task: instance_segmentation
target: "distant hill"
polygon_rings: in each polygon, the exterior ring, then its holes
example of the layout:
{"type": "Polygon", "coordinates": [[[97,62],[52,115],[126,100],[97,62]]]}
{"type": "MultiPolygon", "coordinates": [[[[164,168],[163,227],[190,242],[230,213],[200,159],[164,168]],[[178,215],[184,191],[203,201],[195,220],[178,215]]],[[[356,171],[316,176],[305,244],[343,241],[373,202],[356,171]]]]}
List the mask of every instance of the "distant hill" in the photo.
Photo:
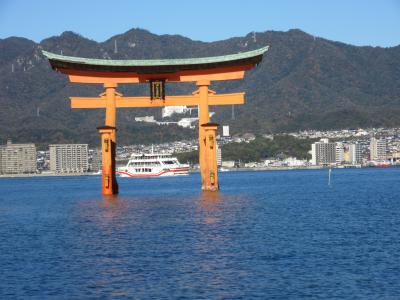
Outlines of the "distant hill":
{"type": "MultiPolygon", "coordinates": [[[[95,128],[104,123],[104,112],[100,110],[70,110],[68,96],[94,96],[102,92],[101,86],[88,86],[69,83],[66,76],[52,71],[47,61],[41,54],[41,49],[66,55],[96,58],[126,59],[202,57],[227,54],[250,50],[270,45],[262,63],[255,69],[247,73],[245,80],[216,83],[212,88],[219,92],[246,91],[246,105],[235,106],[235,120],[231,120],[232,110],[230,106],[212,108],[216,113],[212,120],[224,124],[230,124],[232,133],[248,132],[263,133],[289,131],[312,128],[318,129],[349,128],[379,126],[400,126],[400,46],[390,48],[370,47],[358,47],[314,37],[299,30],[290,30],[286,32],[267,31],[210,43],[196,41],[177,35],[156,35],[141,29],[133,29],[101,43],[90,40],[72,32],[65,32],[59,36],[51,37],[42,41],[38,44],[27,39],[15,37],[0,39],[0,143],[4,143],[7,138],[11,138],[16,142],[54,143],[63,142],[87,142],[98,145],[98,135],[95,128]]],[[[138,142],[156,142],[196,136],[196,131],[170,126],[143,125],[134,121],[135,116],[153,114],[160,118],[160,109],[125,109],[118,112],[118,140],[120,144],[130,144],[138,142]]],[[[144,95],[148,93],[148,86],[122,86],[118,90],[127,95],[144,95]]],[[[167,86],[167,94],[179,94],[193,91],[196,87],[191,84],[171,85],[167,86]]]]}

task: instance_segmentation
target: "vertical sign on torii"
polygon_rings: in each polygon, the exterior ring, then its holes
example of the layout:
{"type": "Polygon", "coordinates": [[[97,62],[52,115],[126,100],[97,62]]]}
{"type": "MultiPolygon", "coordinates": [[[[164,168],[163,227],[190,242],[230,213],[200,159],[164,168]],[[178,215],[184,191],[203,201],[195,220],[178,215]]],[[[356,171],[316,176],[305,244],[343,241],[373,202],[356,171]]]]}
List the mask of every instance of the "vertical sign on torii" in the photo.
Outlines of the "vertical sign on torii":
{"type": "Polygon", "coordinates": [[[178,106],[199,106],[199,160],[202,184],[202,190],[218,191],[218,174],[216,162],[216,151],[215,140],[217,125],[209,122],[209,105],[228,105],[244,103],[244,93],[218,94],[208,88],[213,81],[242,79],[246,71],[260,63],[268,47],[264,47],[256,50],[223,56],[182,59],[124,60],[107,60],[65,56],[43,51],[43,53],[48,59],[53,69],[69,76],[70,81],[75,83],[102,84],[105,90],[99,97],[71,97],[71,108],[105,108],[105,126],[97,128],[101,134],[102,148],[102,194],[107,195],[118,194],[118,188],[115,176],[116,119],[116,108],[178,106]],[[123,96],[115,90],[119,84],[134,84],[148,82],[150,86],[150,97],[135,97],[123,96]],[[165,95],[165,85],[169,82],[195,82],[198,88],[192,95],[174,96],[165,95]]]}

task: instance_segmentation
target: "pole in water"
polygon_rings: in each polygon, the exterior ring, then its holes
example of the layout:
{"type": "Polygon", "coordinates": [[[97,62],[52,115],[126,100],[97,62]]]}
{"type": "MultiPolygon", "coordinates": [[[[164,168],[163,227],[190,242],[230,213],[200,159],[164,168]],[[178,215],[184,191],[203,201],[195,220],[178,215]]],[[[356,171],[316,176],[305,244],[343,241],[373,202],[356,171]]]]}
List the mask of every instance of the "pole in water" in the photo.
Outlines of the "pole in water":
{"type": "Polygon", "coordinates": [[[329,168],[328,175],[328,186],[332,185],[331,184],[331,174],[332,170],[333,169],[329,168]]]}

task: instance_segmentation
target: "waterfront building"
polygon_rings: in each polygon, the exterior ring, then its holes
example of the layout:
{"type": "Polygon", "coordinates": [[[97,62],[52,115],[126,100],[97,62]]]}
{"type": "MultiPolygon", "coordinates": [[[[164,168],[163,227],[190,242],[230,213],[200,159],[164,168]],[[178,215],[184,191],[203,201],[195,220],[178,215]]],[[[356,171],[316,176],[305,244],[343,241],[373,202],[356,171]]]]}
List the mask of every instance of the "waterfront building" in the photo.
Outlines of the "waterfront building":
{"type": "Polygon", "coordinates": [[[36,156],[36,149],[35,145],[31,143],[27,144],[13,144],[11,140],[8,140],[6,145],[0,147],[0,174],[22,174],[35,173],[37,169],[36,156]]]}
{"type": "Polygon", "coordinates": [[[343,143],[338,142],[337,144],[336,142],[336,164],[342,164],[344,161],[344,147],[343,143]]]}
{"type": "Polygon", "coordinates": [[[347,163],[351,163],[350,158],[349,147],[348,145],[344,147],[344,162],[347,163]]]}
{"type": "Polygon", "coordinates": [[[217,145],[217,166],[221,166],[222,164],[222,151],[218,144],[217,145]]]}
{"type": "Polygon", "coordinates": [[[295,157],[287,157],[283,162],[283,164],[289,167],[303,167],[307,165],[307,161],[303,160],[300,160],[295,157]]]}
{"type": "Polygon", "coordinates": [[[99,149],[92,149],[94,150],[89,150],[89,170],[92,172],[97,172],[101,170],[102,163],[101,158],[101,150],[99,149]]]}
{"type": "Polygon", "coordinates": [[[386,148],[386,141],[383,139],[379,139],[379,140],[373,137],[372,137],[370,141],[370,160],[374,161],[375,160],[385,160],[387,159],[386,148]]]}
{"type": "Polygon", "coordinates": [[[362,161],[362,148],[360,144],[356,143],[354,144],[349,144],[349,162],[352,164],[360,164],[362,161]]]}
{"type": "Polygon", "coordinates": [[[50,155],[50,170],[57,173],[82,173],[88,171],[88,144],[56,144],[52,145],[49,145],[50,155]]]}
{"type": "Polygon", "coordinates": [[[313,165],[328,165],[335,164],[336,162],[336,143],[329,142],[329,140],[327,139],[321,139],[320,142],[313,143],[311,151],[312,159],[311,161],[313,165]]]}
{"type": "Polygon", "coordinates": [[[222,167],[231,168],[235,167],[235,161],[222,161],[221,165],[222,167]]]}

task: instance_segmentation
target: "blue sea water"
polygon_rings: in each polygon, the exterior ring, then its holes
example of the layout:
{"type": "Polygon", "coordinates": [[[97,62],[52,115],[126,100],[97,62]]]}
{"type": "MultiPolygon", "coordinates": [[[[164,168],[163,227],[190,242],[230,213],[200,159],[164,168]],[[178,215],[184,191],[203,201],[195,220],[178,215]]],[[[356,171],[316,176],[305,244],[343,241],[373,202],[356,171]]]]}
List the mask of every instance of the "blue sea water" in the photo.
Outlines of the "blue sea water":
{"type": "Polygon", "coordinates": [[[104,198],[100,195],[100,177],[62,177],[0,178],[0,299],[83,299],[87,298],[154,299],[400,299],[400,168],[383,169],[359,169],[333,170],[329,187],[327,170],[274,171],[256,172],[228,172],[220,174],[221,191],[217,193],[202,193],[199,189],[199,174],[184,177],[141,179],[119,178],[120,196],[104,198]]]}

